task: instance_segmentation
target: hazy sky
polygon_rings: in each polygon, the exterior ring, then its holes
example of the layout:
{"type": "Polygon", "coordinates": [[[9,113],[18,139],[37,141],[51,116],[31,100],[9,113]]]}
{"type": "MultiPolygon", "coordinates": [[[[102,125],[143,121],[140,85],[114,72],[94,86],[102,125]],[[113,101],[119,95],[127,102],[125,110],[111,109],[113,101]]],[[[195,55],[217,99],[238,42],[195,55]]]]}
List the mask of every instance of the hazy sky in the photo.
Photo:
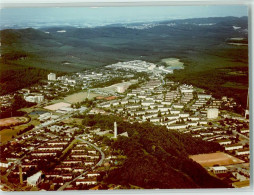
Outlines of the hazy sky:
{"type": "Polygon", "coordinates": [[[1,28],[9,27],[14,25],[32,27],[42,24],[55,25],[70,25],[74,24],[83,25],[89,25],[93,26],[114,23],[118,23],[135,22],[144,21],[144,22],[170,19],[187,18],[210,17],[237,16],[235,17],[247,16],[247,6],[236,6],[228,5],[226,6],[163,6],[123,7],[72,7],[68,8],[64,7],[58,8],[4,8],[0,10],[0,14],[1,28]]]}

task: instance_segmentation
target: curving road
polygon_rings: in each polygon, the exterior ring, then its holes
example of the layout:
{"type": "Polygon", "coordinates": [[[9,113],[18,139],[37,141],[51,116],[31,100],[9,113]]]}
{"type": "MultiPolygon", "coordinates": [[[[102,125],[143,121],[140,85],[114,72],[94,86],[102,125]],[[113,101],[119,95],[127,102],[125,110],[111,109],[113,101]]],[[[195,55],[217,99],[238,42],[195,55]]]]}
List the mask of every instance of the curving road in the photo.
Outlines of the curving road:
{"type": "Polygon", "coordinates": [[[69,185],[73,182],[87,174],[87,172],[94,169],[95,167],[100,166],[101,166],[105,158],[105,155],[100,148],[89,142],[79,137],[82,137],[82,135],[75,137],[75,139],[84,143],[86,143],[94,148],[98,151],[100,152],[101,156],[101,158],[99,162],[88,170],[84,172],[72,180],[68,182],[67,182],[56,191],[61,191],[63,190],[69,185]]]}

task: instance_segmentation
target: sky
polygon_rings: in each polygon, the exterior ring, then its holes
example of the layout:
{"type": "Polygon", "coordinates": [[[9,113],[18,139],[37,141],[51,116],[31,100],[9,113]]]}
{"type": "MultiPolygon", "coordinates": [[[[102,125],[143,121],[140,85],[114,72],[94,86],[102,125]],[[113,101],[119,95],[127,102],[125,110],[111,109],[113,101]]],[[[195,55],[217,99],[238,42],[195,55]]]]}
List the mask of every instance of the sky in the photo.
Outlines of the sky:
{"type": "Polygon", "coordinates": [[[2,8],[0,11],[0,21],[1,29],[8,28],[20,28],[31,27],[38,28],[42,26],[50,26],[67,25],[85,27],[90,27],[118,23],[144,22],[166,20],[191,18],[214,17],[234,16],[239,17],[248,15],[247,10],[248,6],[226,5],[223,6],[219,5],[214,6],[211,5],[207,6],[147,6],[125,7],[56,7],[34,8],[2,8]]]}

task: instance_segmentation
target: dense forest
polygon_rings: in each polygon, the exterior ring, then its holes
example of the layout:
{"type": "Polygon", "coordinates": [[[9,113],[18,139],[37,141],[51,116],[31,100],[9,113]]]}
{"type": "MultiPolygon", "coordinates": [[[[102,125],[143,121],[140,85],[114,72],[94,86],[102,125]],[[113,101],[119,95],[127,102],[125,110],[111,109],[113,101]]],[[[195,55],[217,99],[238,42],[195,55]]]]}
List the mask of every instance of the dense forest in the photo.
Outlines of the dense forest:
{"type": "Polygon", "coordinates": [[[199,138],[192,138],[191,135],[177,132],[178,131],[168,130],[162,126],[156,126],[149,122],[141,123],[129,123],[114,115],[105,116],[101,115],[88,115],[84,117],[83,124],[94,127],[99,127],[105,129],[113,129],[113,124],[116,120],[118,128],[118,134],[127,131],[129,137],[125,137],[119,136],[117,140],[112,143],[111,147],[116,151],[120,151],[122,154],[127,156],[127,158],[121,167],[111,170],[104,182],[123,185],[134,185],[149,189],[156,188],[166,189],[169,188],[224,188],[229,186],[221,181],[209,175],[205,169],[188,157],[190,155],[202,153],[206,153],[218,151],[222,149],[220,145],[216,143],[203,141],[199,138]]]}
{"type": "Polygon", "coordinates": [[[1,70],[0,73],[0,84],[1,82],[0,89],[0,95],[5,95],[3,94],[11,93],[15,91],[29,86],[34,84],[40,80],[41,79],[47,79],[47,75],[49,72],[48,70],[38,69],[40,68],[26,67],[21,67],[21,68],[14,70],[10,70],[4,71],[4,74],[1,70]]]}

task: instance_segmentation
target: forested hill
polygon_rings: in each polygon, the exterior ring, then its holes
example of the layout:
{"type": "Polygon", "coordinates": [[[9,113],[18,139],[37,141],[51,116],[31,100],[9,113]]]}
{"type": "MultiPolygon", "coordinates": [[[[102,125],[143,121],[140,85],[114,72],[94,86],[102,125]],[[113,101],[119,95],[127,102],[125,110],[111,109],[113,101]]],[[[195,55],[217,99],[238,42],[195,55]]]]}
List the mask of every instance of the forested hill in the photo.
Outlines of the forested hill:
{"type": "Polygon", "coordinates": [[[89,115],[84,117],[83,124],[88,126],[99,127],[106,129],[109,128],[113,129],[113,124],[115,120],[117,123],[119,133],[127,131],[129,136],[128,138],[119,136],[115,142],[114,141],[111,147],[115,150],[122,151],[122,154],[127,156],[127,158],[121,167],[113,170],[109,172],[108,178],[105,179],[105,182],[128,186],[129,185],[133,185],[148,189],[157,188],[165,189],[184,188],[228,188],[227,184],[209,175],[204,168],[189,158],[187,157],[192,154],[207,153],[221,150],[221,146],[217,143],[203,141],[199,138],[193,138],[188,134],[182,134],[176,131],[170,131],[162,126],[156,126],[150,123],[134,123],[132,124],[124,121],[120,118],[112,115],[108,116],[96,115],[89,115]]]}

